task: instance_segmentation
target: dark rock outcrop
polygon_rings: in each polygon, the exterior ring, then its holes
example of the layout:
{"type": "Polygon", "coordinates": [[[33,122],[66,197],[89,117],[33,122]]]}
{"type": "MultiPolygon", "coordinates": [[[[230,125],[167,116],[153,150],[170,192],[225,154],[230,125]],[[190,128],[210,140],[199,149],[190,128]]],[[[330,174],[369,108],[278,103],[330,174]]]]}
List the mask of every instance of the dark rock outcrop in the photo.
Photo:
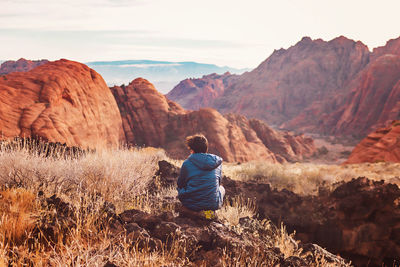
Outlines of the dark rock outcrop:
{"type": "Polygon", "coordinates": [[[287,190],[278,191],[272,190],[268,184],[252,182],[242,183],[225,177],[222,182],[227,190],[227,196],[234,196],[240,194],[256,200],[261,218],[268,218],[278,225],[282,222],[286,225],[289,231],[296,231],[296,237],[307,243],[316,243],[350,260],[357,266],[381,266],[383,262],[389,266],[399,260],[400,246],[400,235],[397,234],[399,230],[400,211],[399,207],[400,189],[395,185],[372,181],[365,178],[358,178],[346,183],[344,182],[331,193],[321,192],[320,196],[299,196],[287,190]]]}
{"type": "MultiPolygon", "coordinates": [[[[364,177],[360,177],[347,182],[342,182],[331,192],[322,188],[318,196],[301,196],[287,190],[281,190],[271,189],[270,185],[257,181],[242,182],[233,180],[225,176],[221,181],[226,190],[226,198],[235,197],[241,195],[246,198],[254,199],[257,205],[260,219],[266,218],[271,220],[276,225],[284,224],[290,232],[296,231],[296,237],[305,243],[316,243],[332,252],[352,261],[357,266],[381,266],[385,264],[390,267],[395,262],[399,262],[400,248],[400,190],[397,185],[384,183],[383,181],[372,181],[364,177]]],[[[164,165],[163,172],[168,173],[167,168],[177,172],[176,167],[164,165]]]]}

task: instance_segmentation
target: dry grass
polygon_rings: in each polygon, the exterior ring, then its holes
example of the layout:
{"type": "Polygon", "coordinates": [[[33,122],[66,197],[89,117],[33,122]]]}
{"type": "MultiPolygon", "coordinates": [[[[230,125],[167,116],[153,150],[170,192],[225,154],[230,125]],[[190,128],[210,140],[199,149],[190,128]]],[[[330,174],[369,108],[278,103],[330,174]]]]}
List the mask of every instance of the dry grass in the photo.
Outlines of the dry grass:
{"type": "Polygon", "coordinates": [[[101,194],[108,201],[112,203],[116,206],[118,211],[122,211],[136,195],[142,192],[146,189],[147,184],[158,168],[157,163],[159,160],[166,159],[165,152],[161,150],[136,149],[132,150],[106,150],[88,154],[75,159],[65,159],[61,157],[56,158],[39,156],[28,152],[24,149],[18,150],[10,151],[0,151],[0,185],[8,187],[21,187],[30,189],[34,192],[42,191],[47,195],[56,194],[66,198],[72,202],[75,195],[80,192],[95,194],[101,194]]]}
{"type": "MultiPolygon", "coordinates": [[[[105,216],[104,207],[105,203],[113,203],[118,213],[130,208],[134,208],[149,212],[164,210],[173,211],[173,203],[160,203],[159,199],[175,199],[177,193],[175,187],[165,188],[155,196],[148,195],[147,186],[158,168],[157,163],[163,159],[169,160],[162,149],[131,149],[107,150],[70,157],[63,156],[63,150],[53,151],[56,157],[45,157],[21,147],[6,150],[0,147],[0,185],[2,189],[0,203],[1,224],[0,229],[0,265],[25,266],[101,266],[109,261],[120,266],[187,266],[188,261],[185,257],[185,246],[182,241],[173,239],[169,245],[163,244],[163,248],[153,251],[139,248],[126,240],[124,236],[111,235],[104,225],[105,216]],[[56,220],[58,215],[54,209],[41,205],[44,198],[54,194],[72,205],[74,214],[70,218],[70,223],[56,220]],[[32,229],[40,229],[48,221],[55,221],[54,240],[43,241],[44,233],[37,238],[31,238],[32,229]],[[39,196],[40,191],[44,196],[39,196]]],[[[274,182],[276,186],[298,188],[309,184],[314,185],[319,183],[321,168],[314,170],[311,164],[307,171],[303,165],[271,165],[260,163],[249,163],[238,166],[228,164],[224,165],[225,174],[236,179],[266,179],[274,182]],[[296,177],[304,176],[308,172],[307,182],[294,182],[296,177]]],[[[237,227],[241,217],[256,217],[256,208],[254,200],[238,197],[225,202],[224,207],[218,211],[218,216],[230,226],[237,227]]],[[[227,266],[257,266],[268,261],[261,252],[250,257],[235,258],[227,252],[223,260],[227,266]]],[[[288,256],[299,255],[297,251],[287,244],[288,236],[285,229],[281,229],[271,236],[272,241],[288,256]]]]}
{"type": "MultiPolygon", "coordinates": [[[[159,149],[131,149],[107,150],[70,157],[64,156],[62,150],[51,151],[56,156],[45,157],[31,149],[16,146],[11,149],[0,148],[0,186],[5,189],[0,194],[0,265],[27,266],[101,266],[110,261],[120,266],[159,266],[186,265],[182,258],[177,257],[177,244],[152,252],[133,246],[126,241],[123,236],[115,237],[102,227],[105,214],[103,205],[107,202],[114,204],[119,213],[135,202],[145,210],[155,205],[144,199],[144,203],[137,203],[139,198],[146,196],[147,186],[157,169],[158,160],[167,159],[164,151],[159,149]],[[64,221],[56,221],[57,212],[48,207],[44,208],[39,205],[42,198],[37,195],[41,191],[45,198],[55,194],[73,206],[74,215],[69,218],[72,222],[67,231],[64,221]],[[46,222],[56,220],[55,230],[55,240],[47,240],[44,244],[41,238],[31,239],[30,235],[35,227],[41,229],[40,225],[46,222]]],[[[171,194],[172,189],[166,189],[165,194],[171,194]]]]}
{"type": "Polygon", "coordinates": [[[227,223],[228,225],[235,226],[239,224],[239,219],[245,217],[254,218],[257,213],[257,208],[254,199],[246,199],[242,196],[238,196],[234,198],[229,200],[224,200],[224,204],[221,209],[217,210],[217,214],[218,218],[227,223]]]}
{"type": "Polygon", "coordinates": [[[21,188],[16,189],[10,189],[0,192],[0,235],[5,242],[12,244],[22,244],[34,227],[38,211],[35,199],[35,195],[31,192],[21,188]]]}
{"type": "Polygon", "coordinates": [[[249,162],[238,165],[234,164],[224,164],[224,174],[234,179],[243,181],[250,180],[254,180],[262,182],[270,183],[272,187],[280,190],[285,188],[298,194],[307,195],[317,194],[320,186],[323,186],[332,189],[335,183],[342,181],[347,181],[360,176],[365,176],[371,179],[382,180],[400,185],[400,163],[370,163],[346,165],[330,165],[306,163],[280,164],[276,164],[265,162],[249,162]]]}

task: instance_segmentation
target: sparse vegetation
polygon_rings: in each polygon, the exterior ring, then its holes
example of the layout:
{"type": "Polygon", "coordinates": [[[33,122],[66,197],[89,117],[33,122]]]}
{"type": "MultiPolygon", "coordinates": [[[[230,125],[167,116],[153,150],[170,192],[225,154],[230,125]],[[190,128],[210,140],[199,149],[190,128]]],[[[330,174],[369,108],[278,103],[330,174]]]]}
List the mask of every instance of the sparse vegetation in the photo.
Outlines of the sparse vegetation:
{"type": "Polygon", "coordinates": [[[224,174],[234,179],[243,181],[250,180],[255,180],[266,183],[270,183],[272,187],[280,190],[287,189],[302,195],[313,195],[317,194],[320,187],[322,186],[332,190],[338,182],[344,181],[348,181],[355,177],[364,176],[376,180],[385,180],[386,182],[393,183],[400,185],[400,164],[384,162],[343,165],[332,165],[305,163],[298,163],[276,164],[265,162],[249,162],[238,165],[236,164],[224,164],[224,174]]]}
{"type": "MultiPolygon", "coordinates": [[[[49,157],[22,146],[9,147],[5,141],[0,146],[0,266],[101,266],[109,261],[120,266],[185,266],[189,264],[187,252],[183,240],[172,238],[170,242],[152,250],[147,246],[139,246],[126,239],[126,234],[112,235],[108,225],[107,209],[115,209],[119,213],[132,208],[151,213],[163,211],[174,211],[174,204],[161,201],[167,199],[175,199],[177,193],[174,187],[164,188],[155,194],[150,195],[148,189],[149,182],[153,180],[158,161],[164,159],[175,162],[167,158],[163,150],[153,148],[108,150],[87,153],[74,157],[66,157],[61,150],[52,152],[61,154],[49,157]],[[53,205],[49,204],[49,200],[69,203],[62,212],[53,205]]],[[[298,256],[300,252],[293,245],[292,238],[284,228],[279,229],[266,220],[261,222],[257,220],[255,201],[242,196],[225,201],[224,207],[218,211],[219,218],[239,234],[243,229],[239,222],[239,218],[248,218],[269,233],[268,241],[272,248],[277,247],[284,253],[285,257],[298,256]]],[[[238,166],[228,165],[224,173],[238,179],[267,179],[278,186],[290,185],[294,182],[292,174],[300,175],[306,173],[287,172],[286,165],[264,165],[260,163],[248,163],[238,166]]],[[[230,266],[238,266],[244,263],[250,266],[258,266],[274,260],[264,251],[253,251],[252,257],[233,250],[226,250],[221,265],[230,266]]],[[[306,184],[317,184],[321,174],[310,168],[306,184]]],[[[293,189],[302,186],[299,182],[293,189]]]]}

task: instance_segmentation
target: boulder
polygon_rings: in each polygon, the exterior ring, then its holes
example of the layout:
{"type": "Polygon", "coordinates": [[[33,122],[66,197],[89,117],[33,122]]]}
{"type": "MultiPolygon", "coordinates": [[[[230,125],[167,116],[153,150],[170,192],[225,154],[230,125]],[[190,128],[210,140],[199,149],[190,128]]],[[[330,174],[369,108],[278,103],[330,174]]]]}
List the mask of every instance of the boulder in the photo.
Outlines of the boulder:
{"type": "Polygon", "coordinates": [[[3,138],[30,137],[47,141],[64,143],[68,146],[78,146],[82,148],[97,148],[107,146],[116,146],[124,141],[121,116],[114,98],[101,76],[93,70],[82,64],[64,59],[45,64],[27,72],[16,72],[0,77],[0,130],[3,138]]]}

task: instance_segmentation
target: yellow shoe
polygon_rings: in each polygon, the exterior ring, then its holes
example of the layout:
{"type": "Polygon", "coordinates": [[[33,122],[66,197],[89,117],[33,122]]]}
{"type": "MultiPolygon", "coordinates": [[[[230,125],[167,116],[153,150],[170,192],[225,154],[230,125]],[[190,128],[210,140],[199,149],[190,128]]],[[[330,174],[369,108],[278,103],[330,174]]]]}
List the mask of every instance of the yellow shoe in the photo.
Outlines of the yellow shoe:
{"type": "Polygon", "coordinates": [[[201,212],[203,213],[203,214],[205,218],[211,220],[216,218],[216,215],[215,211],[211,210],[206,210],[201,212]]]}

